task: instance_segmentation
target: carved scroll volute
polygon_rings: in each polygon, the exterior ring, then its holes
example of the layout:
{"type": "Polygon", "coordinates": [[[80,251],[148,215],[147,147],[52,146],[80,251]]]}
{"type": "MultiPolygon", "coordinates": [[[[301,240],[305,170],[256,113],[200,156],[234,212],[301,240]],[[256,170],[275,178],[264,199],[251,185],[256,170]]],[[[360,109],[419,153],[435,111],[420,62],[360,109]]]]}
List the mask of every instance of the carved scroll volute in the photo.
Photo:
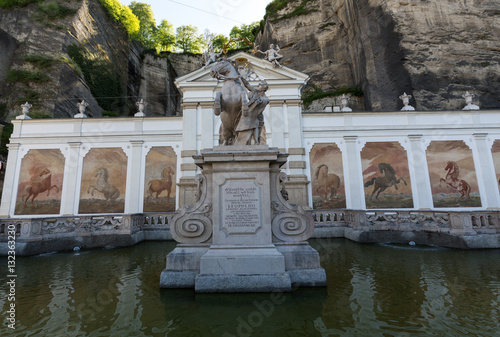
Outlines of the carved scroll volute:
{"type": "Polygon", "coordinates": [[[275,175],[275,180],[272,189],[272,208],[273,210],[272,231],[274,237],[277,241],[290,242],[297,242],[304,241],[310,238],[314,231],[314,222],[312,216],[308,213],[305,212],[301,206],[289,204],[283,197],[284,183],[286,181],[287,177],[285,173],[281,172],[275,175]]]}
{"type": "Polygon", "coordinates": [[[213,229],[213,224],[211,218],[212,208],[212,204],[207,195],[207,179],[204,174],[200,174],[196,176],[197,184],[198,182],[197,201],[196,205],[192,207],[185,207],[172,219],[172,223],[170,227],[171,235],[177,242],[182,243],[195,244],[208,242],[212,235],[213,229]]]}

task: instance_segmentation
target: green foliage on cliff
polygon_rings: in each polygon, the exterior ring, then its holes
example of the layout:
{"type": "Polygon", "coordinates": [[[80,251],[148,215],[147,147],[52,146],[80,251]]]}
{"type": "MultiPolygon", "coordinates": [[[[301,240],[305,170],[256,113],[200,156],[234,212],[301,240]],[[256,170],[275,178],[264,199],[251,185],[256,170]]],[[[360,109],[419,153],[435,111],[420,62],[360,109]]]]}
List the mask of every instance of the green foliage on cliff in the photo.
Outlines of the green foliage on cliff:
{"type": "Polygon", "coordinates": [[[50,79],[48,75],[43,72],[39,71],[34,72],[21,69],[10,69],[7,74],[6,80],[9,82],[16,82],[31,83],[29,82],[39,83],[48,82],[50,79]]]}
{"type": "Polygon", "coordinates": [[[120,111],[125,104],[124,89],[121,84],[119,73],[114,69],[113,65],[109,60],[98,55],[92,54],[82,47],[75,44],[68,46],[68,55],[80,69],[89,88],[99,104],[104,110],[113,111],[120,111]]]}
{"type": "Polygon", "coordinates": [[[294,7],[293,11],[278,18],[278,11],[290,5],[299,1],[300,0],[274,0],[266,6],[266,11],[265,18],[270,17],[272,22],[278,22],[278,21],[290,18],[301,15],[305,15],[309,13],[313,12],[316,10],[307,9],[305,8],[307,4],[311,0],[302,0],[298,6],[294,7]]]}
{"type": "Polygon", "coordinates": [[[327,97],[336,97],[340,96],[344,94],[348,94],[354,96],[363,96],[363,90],[357,86],[355,87],[341,86],[335,90],[326,92],[322,89],[314,85],[312,91],[306,92],[308,93],[303,93],[302,98],[303,103],[306,110],[310,106],[313,101],[327,97]]]}
{"type": "Polygon", "coordinates": [[[28,54],[24,56],[23,55],[23,60],[30,63],[35,67],[39,68],[40,69],[45,69],[49,68],[57,62],[56,60],[49,56],[41,54],[28,54]]]}
{"type": "MultiPolygon", "coordinates": [[[[5,123],[3,128],[2,131],[0,145],[0,155],[1,155],[5,158],[7,158],[8,152],[7,144],[9,144],[10,137],[13,132],[13,124],[9,123],[5,123]]],[[[2,109],[0,105],[0,113],[2,109]]]]}
{"type": "Polygon", "coordinates": [[[140,22],[138,18],[132,11],[129,7],[123,5],[117,0],[99,0],[110,16],[116,21],[121,23],[125,28],[130,36],[133,37],[137,36],[140,30],[140,22]]]}
{"type": "Polygon", "coordinates": [[[43,0],[0,0],[0,8],[7,9],[17,7],[24,7],[32,3],[41,2],[45,1],[43,0]]]}
{"type": "Polygon", "coordinates": [[[65,6],[60,4],[55,0],[50,0],[52,1],[47,1],[39,4],[37,8],[36,12],[33,13],[32,18],[35,20],[40,22],[53,21],[58,19],[62,19],[68,16],[74,15],[76,12],[76,10],[65,6]]]}

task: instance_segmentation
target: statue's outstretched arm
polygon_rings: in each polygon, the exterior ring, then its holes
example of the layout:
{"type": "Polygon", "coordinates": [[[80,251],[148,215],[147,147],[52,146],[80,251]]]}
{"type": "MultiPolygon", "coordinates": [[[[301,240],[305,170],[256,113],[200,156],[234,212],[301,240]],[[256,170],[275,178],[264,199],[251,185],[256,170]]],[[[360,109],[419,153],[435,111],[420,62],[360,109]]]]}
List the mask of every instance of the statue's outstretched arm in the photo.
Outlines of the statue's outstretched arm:
{"type": "Polygon", "coordinates": [[[250,91],[255,91],[255,89],[246,79],[241,76],[240,77],[241,82],[245,85],[244,86],[250,91]]]}

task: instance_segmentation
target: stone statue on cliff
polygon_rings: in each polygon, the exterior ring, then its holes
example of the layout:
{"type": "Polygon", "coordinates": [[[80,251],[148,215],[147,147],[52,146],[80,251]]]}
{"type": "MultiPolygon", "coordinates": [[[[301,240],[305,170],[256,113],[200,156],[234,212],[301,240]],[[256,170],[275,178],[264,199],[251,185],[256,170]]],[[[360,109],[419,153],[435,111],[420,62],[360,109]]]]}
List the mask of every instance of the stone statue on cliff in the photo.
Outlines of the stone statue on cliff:
{"type": "Polygon", "coordinates": [[[214,103],[214,114],[220,116],[222,124],[222,145],[249,145],[254,137],[256,145],[260,143],[259,139],[260,131],[263,126],[263,118],[262,113],[269,103],[269,98],[264,94],[268,88],[267,82],[263,81],[255,88],[239,73],[232,61],[228,60],[221,60],[214,65],[210,72],[212,77],[224,82],[220,92],[217,92],[214,103]],[[245,87],[248,91],[248,97],[245,91],[245,87]]]}
{"type": "Polygon", "coordinates": [[[266,50],[265,52],[258,50],[258,52],[264,54],[265,56],[264,58],[273,64],[274,67],[282,67],[282,66],[279,62],[280,59],[284,56],[279,53],[280,49],[278,45],[276,45],[276,49],[274,48],[274,44],[270,44],[270,49],[266,50]]]}
{"type": "Polygon", "coordinates": [[[216,53],[213,48],[214,47],[210,46],[207,51],[206,50],[203,54],[203,61],[205,65],[205,68],[209,65],[213,63],[216,63],[222,53],[216,53]]]}

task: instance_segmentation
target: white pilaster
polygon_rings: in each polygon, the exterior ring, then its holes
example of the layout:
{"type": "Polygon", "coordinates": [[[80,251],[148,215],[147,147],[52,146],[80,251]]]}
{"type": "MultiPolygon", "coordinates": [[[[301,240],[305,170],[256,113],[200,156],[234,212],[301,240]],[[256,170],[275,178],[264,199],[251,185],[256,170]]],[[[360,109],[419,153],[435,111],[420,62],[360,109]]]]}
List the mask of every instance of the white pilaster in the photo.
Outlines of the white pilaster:
{"type": "Polygon", "coordinates": [[[2,195],[2,201],[0,207],[0,217],[9,217],[9,215],[14,213],[15,205],[15,198],[17,195],[16,191],[13,189],[17,187],[17,181],[15,181],[15,176],[17,171],[18,162],[20,162],[19,153],[20,143],[11,143],[7,145],[9,149],[3,188],[2,195]]]}
{"type": "Polygon", "coordinates": [[[77,195],[77,187],[80,176],[78,176],[79,171],[80,153],[81,142],[69,142],[68,145],[69,148],[65,157],[65,163],[63,183],[61,198],[61,215],[76,215],[78,211],[75,207],[75,203],[74,201],[79,199],[79,195],[77,195]]]}
{"type": "Polygon", "coordinates": [[[430,181],[427,162],[425,144],[422,140],[422,135],[409,135],[408,137],[410,141],[410,151],[408,152],[409,170],[414,201],[414,208],[422,210],[430,209],[433,207],[432,194],[430,187],[430,181]]]}
{"type": "Polygon", "coordinates": [[[214,121],[213,102],[201,102],[198,108],[200,109],[201,115],[201,126],[200,130],[201,134],[201,149],[212,148],[213,146],[213,139],[214,121]]]}
{"type": "Polygon", "coordinates": [[[270,101],[269,105],[270,107],[271,122],[272,138],[272,146],[281,149],[285,149],[284,125],[283,100],[277,100],[275,101],[270,101]]]}
{"type": "Polygon", "coordinates": [[[142,149],[144,143],[141,139],[137,141],[131,141],[131,152],[128,157],[126,190],[125,213],[131,214],[143,212],[144,188],[145,160],[142,149]]]}
{"type": "Polygon", "coordinates": [[[344,136],[346,146],[346,150],[343,154],[344,162],[344,169],[346,196],[346,203],[347,208],[357,210],[365,209],[366,207],[365,199],[362,176],[362,167],[360,154],[360,150],[358,146],[358,136],[344,136]]]}
{"type": "Polygon", "coordinates": [[[489,209],[496,209],[500,208],[500,197],[496,177],[491,148],[488,143],[487,138],[487,133],[478,133],[474,134],[474,141],[473,154],[474,158],[477,178],[481,197],[482,207],[489,209]]]}

